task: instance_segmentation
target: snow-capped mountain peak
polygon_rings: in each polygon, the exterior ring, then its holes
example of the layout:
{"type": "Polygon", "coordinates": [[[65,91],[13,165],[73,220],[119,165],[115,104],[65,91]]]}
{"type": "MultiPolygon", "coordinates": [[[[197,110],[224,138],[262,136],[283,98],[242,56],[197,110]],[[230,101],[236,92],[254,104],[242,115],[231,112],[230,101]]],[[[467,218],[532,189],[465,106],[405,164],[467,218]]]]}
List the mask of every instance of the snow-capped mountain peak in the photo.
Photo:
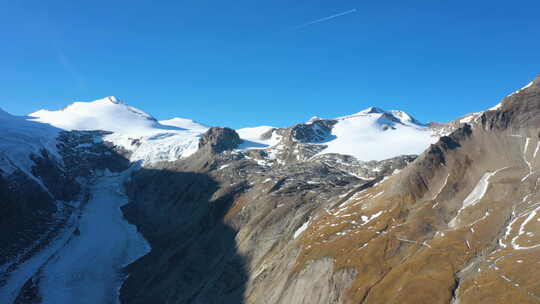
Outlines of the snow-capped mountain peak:
{"type": "Polygon", "coordinates": [[[379,117],[382,119],[388,120],[397,123],[405,124],[422,127],[426,125],[417,120],[405,111],[397,110],[389,110],[389,111],[376,107],[372,106],[357,113],[350,115],[339,117],[335,119],[339,120],[348,119],[355,117],[362,116],[368,116],[379,117]]]}
{"type": "Polygon", "coordinates": [[[90,102],[75,102],[60,110],[55,111],[47,110],[40,110],[29,115],[36,121],[46,123],[65,130],[102,130],[114,132],[131,133],[138,133],[160,127],[157,120],[143,111],[125,104],[114,97],[105,98],[90,102]]]}
{"type": "Polygon", "coordinates": [[[399,110],[391,110],[387,112],[391,114],[395,117],[399,119],[402,123],[422,124],[419,122],[406,112],[399,110]]]}
{"type": "Polygon", "coordinates": [[[339,154],[351,155],[361,160],[382,160],[404,154],[419,154],[432,143],[436,142],[438,138],[423,124],[419,122],[410,115],[403,111],[395,110],[388,111],[375,107],[370,107],[355,114],[337,118],[337,124],[334,125],[331,132],[333,139],[325,143],[327,147],[318,154],[336,153],[339,154]]]}
{"type": "Polygon", "coordinates": [[[357,113],[358,114],[366,114],[381,113],[385,113],[385,111],[377,107],[372,106],[372,107],[367,108],[357,113]]]}
{"type": "Polygon", "coordinates": [[[310,124],[318,120],[320,120],[322,119],[318,116],[314,116],[312,117],[305,123],[310,124]]]}
{"type": "Polygon", "coordinates": [[[419,154],[432,143],[437,141],[438,137],[428,126],[419,122],[406,112],[397,110],[388,111],[375,107],[371,107],[357,113],[332,119],[322,119],[316,116],[304,123],[297,124],[289,128],[279,129],[266,126],[254,128],[247,128],[236,130],[245,143],[241,148],[245,149],[260,148],[270,148],[270,155],[278,154],[284,147],[291,144],[290,138],[281,135],[291,134],[294,143],[300,142],[305,145],[316,145],[317,155],[329,154],[333,153],[352,156],[361,161],[381,160],[405,154],[419,154]]]}
{"type": "Polygon", "coordinates": [[[32,120],[51,125],[64,130],[102,130],[114,133],[103,138],[131,152],[131,161],[140,161],[144,163],[152,163],[167,160],[173,160],[188,156],[197,150],[200,135],[205,131],[207,127],[189,120],[176,119],[172,122],[168,121],[161,123],[149,114],[125,103],[112,96],[90,102],[75,102],[64,108],[56,111],[42,110],[30,114],[32,120]],[[190,128],[185,126],[190,121],[190,128]],[[182,121],[184,127],[178,126],[182,121]]]}
{"type": "Polygon", "coordinates": [[[117,98],[118,97],[112,96],[108,96],[110,97],[106,97],[105,99],[114,104],[117,104],[124,103],[117,98]]]}

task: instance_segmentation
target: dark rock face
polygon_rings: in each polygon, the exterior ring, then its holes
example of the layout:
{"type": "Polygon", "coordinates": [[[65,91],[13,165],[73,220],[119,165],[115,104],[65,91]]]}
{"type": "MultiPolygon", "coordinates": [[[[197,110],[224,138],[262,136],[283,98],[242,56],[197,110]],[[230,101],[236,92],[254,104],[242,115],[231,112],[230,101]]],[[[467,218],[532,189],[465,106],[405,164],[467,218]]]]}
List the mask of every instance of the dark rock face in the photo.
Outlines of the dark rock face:
{"type": "Polygon", "coordinates": [[[394,123],[401,123],[401,121],[394,116],[388,113],[384,113],[382,116],[382,118],[384,118],[394,123]]]}
{"type": "MultiPolygon", "coordinates": [[[[51,156],[46,150],[42,150],[40,155],[31,155],[34,165],[31,169],[32,177],[19,170],[10,175],[5,175],[1,177],[0,201],[2,205],[2,219],[0,223],[0,248],[4,249],[0,257],[0,264],[29,249],[28,257],[36,250],[45,245],[61,227],[72,210],[71,206],[63,206],[59,210],[57,200],[66,202],[81,199],[82,191],[81,185],[76,181],[77,175],[71,174],[78,166],[84,166],[84,162],[80,158],[69,169],[58,160],[51,156]],[[43,244],[37,244],[35,249],[31,248],[37,240],[41,240],[43,244]]],[[[23,255],[21,262],[25,259],[23,255]]],[[[65,157],[64,161],[69,160],[65,157]]]]}
{"type": "Polygon", "coordinates": [[[119,172],[124,170],[129,167],[130,163],[126,156],[126,152],[121,150],[102,140],[104,136],[110,134],[110,132],[98,131],[79,131],[75,132],[62,132],[59,137],[59,147],[60,153],[64,162],[66,170],[70,176],[86,177],[91,176],[95,170],[103,170],[107,169],[113,172],[119,172]]]}
{"type": "Polygon", "coordinates": [[[57,210],[54,200],[41,186],[21,172],[16,172],[8,176],[4,175],[0,176],[0,209],[2,214],[0,224],[0,265],[3,265],[6,261],[20,253],[22,248],[26,248],[36,239],[36,235],[43,231],[47,228],[52,216],[57,210]]]}
{"type": "Polygon", "coordinates": [[[247,279],[247,274],[244,268],[245,262],[243,257],[237,254],[234,239],[237,233],[223,221],[224,217],[242,186],[221,189],[216,181],[206,174],[197,173],[143,169],[135,174],[126,188],[132,201],[124,208],[124,213],[128,220],[135,222],[145,237],[152,244],[152,251],[147,255],[128,267],[127,271],[133,274],[124,285],[121,296],[123,303],[241,303],[247,279]]]}
{"type": "Polygon", "coordinates": [[[213,153],[220,153],[224,151],[236,148],[242,141],[237,133],[233,130],[229,128],[217,127],[212,127],[204,134],[200,140],[199,145],[199,149],[203,149],[211,151],[213,153]]]}
{"type": "Polygon", "coordinates": [[[32,169],[32,174],[41,180],[52,195],[56,199],[64,201],[70,201],[74,200],[81,189],[81,187],[75,180],[75,176],[70,175],[64,168],[64,167],[51,157],[46,150],[42,150],[40,156],[33,156],[32,159],[35,164],[32,169]]]}
{"type": "Polygon", "coordinates": [[[292,141],[296,141],[304,143],[317,143],[327,141],[332,139],[331,131],[333,126],[338,122],[334,120],[316,120],[309,124],[297,124],[291,128],[289,137],[292,141]]]}

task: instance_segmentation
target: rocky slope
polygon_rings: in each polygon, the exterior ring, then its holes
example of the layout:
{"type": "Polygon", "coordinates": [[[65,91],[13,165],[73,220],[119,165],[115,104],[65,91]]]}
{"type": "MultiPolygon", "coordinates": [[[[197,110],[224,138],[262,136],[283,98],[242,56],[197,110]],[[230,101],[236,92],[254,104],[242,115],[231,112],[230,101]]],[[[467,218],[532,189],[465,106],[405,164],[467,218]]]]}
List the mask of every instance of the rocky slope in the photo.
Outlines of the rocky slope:
{"type": "MultiPolygon", "coordinates": [[[[241,155],[234,151],[201,155],[136,173],[128,188],[132,200],[125,210],[130,220],[141,225],[143,233],[152,242],[162,246],[129,267],[130,276],[122,291],[122,300],[131,303],[163,302],[180,303],[525,303],[538,303],[540,293],[533,270],[538,263],[538,211],[540,100],[540,77],[531,85],[504,99],[499,107],[478,114],[476,119],[454,124],[452,133],[440,139],[400,172],[390,176],[365,180],[324,161],[293,161],[286,157],[282,158],[287,165],[271,165],[248,152],[241,155]],[[163,190],[160,184],[170,184],[172,189],[163,190]],[[200,181],[185,184],[184,179],[200,181]]],[[[325,132],[324,125],[319,125],[323,133],[297,132],[312,139],[325,132]]]]}
{"type": "MultiPolygon", "coordinates": [[[[106,275],[97,268],[74,267],[69,261],[96,246],[109,249],[105,236],[96,244],[95,229],[89,226],[90,219],[105,218],[102,214],[109,207],[103,205],[105,196],[109,194],[112,214],[119,199],[114,192],[108,191],[108,172],[120,172],[143,165],[136,175],[154,171],[158,181],[168,168],[183,162],[189,165],[183,169],[180,186],[191,185],[202,179],[203,183],[187,190],[187,200],[198,196],[192,191],[201,191],[204,198],[213,190],[221,187],[208,176],[208,172],[221,170],[237,162],[252,169],[229,178],[229,184],[241,183],[238,193],[248,190],[261,167],[268,171],[275,167],[276,177],[287,172],[301,176],[307,168],[301,165],[291,172],[285,165],[307,160],[282,157],[268,159],[274,147],[253,149],[238,147],[248,142],[241,139],[235,131],[227,128],[210,128],[189,120],[176,118],[171,120],[159,122],[142,111],[131,107],[112,97],[89,103],[74,103],[58,111],[39,110],[28,117],[15,117],[1,111],[0,124],[2,130],[0,150],[0,194],[2,198],[1,246],[0,263],[0,300],[9,303],[47,303],[74,297],[73,292],[83,292],[87,288],[76,282],[98,275],[105,281],[120,275],[116,272],[106,275]],[[69,283],[71,292],[50,294],[51,283],[64,290],[69,283]],[[195,150],[197,156],[189,157],[195,150]],[[196,170],[204,173],[195,175],[196,170]],[[182,159],[175,162],[170,159],[182,159]]],[[[405,156],[379,162],[361,162],[350,156],[327,154],[310,160],[333,179],[360,180],[351,175],[352,171],[363,173],[363,179],[390,173],[406,165],[415,156],[405,156]],[[329,166],[340,168],[327,173],[329,166]]],[[[281,145],[289,150],[300,136],[295,132],[297,125],[279,132],[291,134],[281,145]]],[[[168,210],[158,230],[167,229],[172,210],[168,210]]],[[[93,294],[109,297],[108,291],[92,286],[93,294]]],[[[124,236],[110,232],[107,236],[117,236],[115,243],[124,242],[124,236]]],[[[155,219],[156,213],[140,211],[151,219],[155,219]]],[[[111,256],[118,246],[103,252],[111,256]]],[[[235,242],[230,238],[223,245],[230,246],[235,242]]],[[[306,146],[319,144],[304,140],[306,146]]],[[[204,216],[210,210],[203,209],[199,215],[204,216]]],[[[188,226],[198,223],[194,217],[188,226]]],[[[165,188],[167,184],[160,184],[155,187],[165,188]]],[[[104,228],[104,221],[95,224],[104,228]]],[[[165,198],[165,203],[174,202],[169,198],[165,198]]],[[[227,181],[226,173],[220,178],[227,181]]],[[[139,222],[140,230],[145,226],[139,222]]]]}
{"type": "MultiPolygon", "coordinates": [[[[61,111],[34,112],[36,120],[54,125],[55,148],[46,143],[29,153],[26,168],[1,174],[0,190],[7,213],[3,214],[2,229],[29,235],[26,239],[4,234],[0,240],[6,249],[0,255],[5,282],[23,261],[11,262],[22,251],[28,258],[40,251],[37,231],[65,226],[71,214],[82,214],[84,224],[91,208],[61,201],[83,201],[99,196],[92,185],[104,169],[119,172],[133,166],[124,185],[129,202],[121,208],[126,218],[138,228],[153,250],[124,269],[129,276],[119,291],[122,303],[508,303],[534,303],[540,301],[540,291],[534,269],[539,263],[540,203],[540,76],[528,86],[516,92],[491,109],[465,116],[447,124],[422,124],[404,112],[370,108],[353,115],[332,119],[315,118],[288,128],[261,127],[237,130],[206,126],[183,118],[158,122],[149,115],[111,98],[89,103],[76,103],[61,111]],[[115,113],[138,128],[119,129],[105,119],[115,113]],[[64,218],[57,216],[58,206],[70,206],[64,218]]],[[[16,295],[18,303],[40,303],[44,291],[39,276],[31,275],[16,295]]],[[[4,147],[4,163],[14,158],[4,147]]]]}

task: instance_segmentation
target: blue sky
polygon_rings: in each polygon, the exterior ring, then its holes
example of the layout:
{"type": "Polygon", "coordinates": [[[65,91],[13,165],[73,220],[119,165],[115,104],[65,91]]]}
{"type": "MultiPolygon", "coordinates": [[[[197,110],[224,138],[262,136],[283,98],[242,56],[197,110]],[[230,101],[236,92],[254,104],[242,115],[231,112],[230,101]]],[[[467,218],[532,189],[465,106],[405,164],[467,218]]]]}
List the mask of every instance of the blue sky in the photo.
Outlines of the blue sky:
{"type": "Polygon", "coordinates": [[[538,21],[539,1],[305,1],[263,0],[211,1],[207,0],[185,1],[46,1],[0,1],[0,108],[15,114],[25,114],[41,108],[58,109],[73,101],[88,101],[112,95],[161,119],[176,116],[190,118],[212,125],[224,125],[237,128],[260,125],[288,126],[316,115],[329,118],[354,113],[372,105],[387,109],[403,109],[422,121],[448,121],[461,115],[491,107],[507,94],[525,85],[540,72],[540,25],[538,21]],[[301,25],[353,9],[357,12],[306,26],[301,25]]]}

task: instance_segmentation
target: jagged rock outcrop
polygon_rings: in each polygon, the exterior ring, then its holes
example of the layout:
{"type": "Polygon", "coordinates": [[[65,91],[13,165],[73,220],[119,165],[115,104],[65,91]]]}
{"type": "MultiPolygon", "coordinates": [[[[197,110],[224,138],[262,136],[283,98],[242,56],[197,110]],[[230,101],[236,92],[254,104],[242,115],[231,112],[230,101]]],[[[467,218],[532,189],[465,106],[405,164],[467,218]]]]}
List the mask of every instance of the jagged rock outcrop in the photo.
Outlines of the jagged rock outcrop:
{"type": "Polygon", "coordinates": [[[298,124],[292,127],[288,132],[286,136],[289,141],[296,141],[306,143],[322,142],[328,140],[331,136],[331,128],[338,122],[335,120],[326,120],[318,119],[306,124],[298,124]]]}
{"type": "Polygon", "coordinates": [[[199,149],[206,150],[212,153],[220,153],[224,151],[233,149],[243,142],[235,131],[229,128],[216,127],[212,127],[205,132],[201,138],[199,142],[199,149]]]}

